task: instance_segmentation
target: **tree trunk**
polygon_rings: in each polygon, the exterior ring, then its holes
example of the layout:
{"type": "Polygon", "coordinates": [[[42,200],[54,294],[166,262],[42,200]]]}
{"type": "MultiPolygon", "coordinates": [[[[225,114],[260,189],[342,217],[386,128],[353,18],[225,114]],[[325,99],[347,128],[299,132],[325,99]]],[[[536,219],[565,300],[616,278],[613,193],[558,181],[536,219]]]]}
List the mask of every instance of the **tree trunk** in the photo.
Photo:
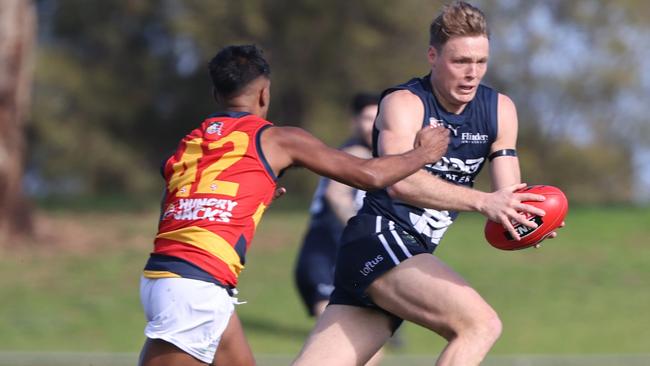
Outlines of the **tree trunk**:
{"type": "Polygon", "coordinates": [[[30,93],[32,81],[32,61],[36,24],[36,18],[34,6],[31,0],[0,0],[0,7],[0,243],[17,234],[30,234],[32,230],[31,214],[22,190],[23,163],[25,150],[24,133],[24,121],[30,105],[30,93]]]}

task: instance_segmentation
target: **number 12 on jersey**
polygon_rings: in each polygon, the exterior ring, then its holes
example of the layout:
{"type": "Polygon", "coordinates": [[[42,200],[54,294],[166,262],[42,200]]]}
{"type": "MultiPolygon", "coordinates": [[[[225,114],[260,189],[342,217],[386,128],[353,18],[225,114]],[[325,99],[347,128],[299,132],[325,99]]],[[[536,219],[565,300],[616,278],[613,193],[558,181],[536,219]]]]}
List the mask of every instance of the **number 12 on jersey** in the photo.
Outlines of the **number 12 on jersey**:
{"type": "Polygon", "coordinates": [[[168,189],[170,193],[176,191],[176,197],[188,197],[194,189],[194,193],[225,195],[233,197],[237,195],[239,184],[235,182],[220,180],[216,179],[221,173],[241,159],[248,149],[249,137],[245,132],[235,131],[216,141],[205,144],[203,138],[198,137],[191,140],[185,141],[185,149],[179,161],[172,165],[173,173],[168,182],[168,189]],[[213,150],[221,148],[228,144],[232,149],[227,151],[215,160],[209,155],[213,150]],[[198,166],[207,160],[207,166],[201,170],[198,166]]]}

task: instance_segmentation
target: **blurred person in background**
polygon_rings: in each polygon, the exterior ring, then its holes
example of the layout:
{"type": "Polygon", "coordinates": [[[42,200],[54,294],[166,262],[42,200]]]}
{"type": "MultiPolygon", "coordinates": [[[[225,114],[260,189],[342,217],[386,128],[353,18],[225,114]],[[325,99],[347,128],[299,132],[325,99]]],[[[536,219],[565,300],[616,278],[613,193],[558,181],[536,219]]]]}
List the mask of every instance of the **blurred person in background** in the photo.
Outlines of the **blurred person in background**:
{"type": "Polygon", "coordinates": [[[444,337],[448,342],[437,361],[437,365],[478,366],[501,334],[501,321],[490,305],[458,274],[432,254],[460,211],[476,211],[501,224],[518,240],[513,223],[536,227],[525,215],[544,215],[544,211],[522,201],[544,201],[544,196],[514,192],[526,185],[521,183],[516,147],[518,123],[515,105],[508,97],[480,83],[487,70],[489,51],[489,33],[483,12],[465,2],[458,1],[446,6],[431,24],[428,54],[430,73],[384,91],[373,131],[373,156],[388,156],[408,150],[418,130],[428,125],[442,125],[451,131],[450,144],[442,159],[428,162],[420,171],[385,189],[369,192],[359,213],[349,221],[344,231],[336,265],[335,286],[328,306],[317,322],[294,365],[362,365],[377,352],[404,320],[418,324],[444,337]],[[474,179],[489,159],[493,192],[487,193],[472,189],[474,179]]]}
{"type": "MultiPolygon", "coordinates": [[[[318,316],[324,311],[333,288],[334,267],[340,239],[344,227],[347,222],[361,207],[366,192],[337,182],[327,178],[321,178],[314,194],[310,208],[311,215],[308,229],[299,251],[294,272],[294,279],[301,298],[310,316],[318,316]]],[[[352,134],[340,148],[340,150],[355,156],[366,159],[371,158],[372,126],[377,113],[379,96],[366,93],[361,93],[354,96],[351,105],[352,116],[351,118],[352,134]]]]}
{"type": "Polygon", "coordinates": [[[140,286],[140,295],[147,322],[145,329],[146,340],[140,356],[140,364],[145,366],[180,365],[254,365],[255,361],[234,308],[238,277],[244,266],[246,253],[262,215],[278,192],[276,180],[290,166],[301,166],[361,190],[378,189],[393,183],[416,171],[428,161],[439,159],[447,148],[449,134],[444,128],[425,128],[419,133],[413,148],[407,153],[375,159],[362,159],[328,147],[304,130],[294,127],[274,127],[266,118],[270,100],[270,67],[256,46],[230,46],[219,51],[209,64],[215,99],[223,109],[207,117],[200,125],[181,140],[176,151],[164,164],[162,171],[166,186],[154,248],[145,266],[140,286]]]}
{"type": "MultiPolygon", "coordinates": [[[[294,272],[294,279],[301,298],[310,316],[320,317],[326,306],[333,289],[335,263],[342,232],[348,220],[361,208],[366,192],[340,183],[327,178],[321,178],[313,198],[310,209],[310,222],[298,254],[294,272]]],[[[372,128],[378,109],[379,95],[367,93],[358,93],[352,98],[350,107],[352,114],[351,118],[352,134],[339,149],[345,152],[366,159],[372,157],[372,128]]],[[[379,363],[382,352],[378,352],[366,365],[375,365],[379,363]]],[[[401,340],[396,333],[391,340],[392,345],[398,346],[401,340]]]]}

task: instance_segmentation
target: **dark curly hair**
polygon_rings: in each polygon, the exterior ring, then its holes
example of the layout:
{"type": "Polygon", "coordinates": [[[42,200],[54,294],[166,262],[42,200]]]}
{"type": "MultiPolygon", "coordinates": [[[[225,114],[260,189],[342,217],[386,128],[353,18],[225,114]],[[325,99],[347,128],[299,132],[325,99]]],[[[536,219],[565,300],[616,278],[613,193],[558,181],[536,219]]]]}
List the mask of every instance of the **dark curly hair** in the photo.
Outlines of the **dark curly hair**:
{"type": "Polygon", "coordinates": [[[215,95],[225,98],[230,98],[238,95],[244,87],[254,80],[261,76],[269,77],[271,68],[263,56],[263,51],[254,45],[234,45],[226,47],[219,51],[209,63],[209,70],[214,88],[215,95]]]}

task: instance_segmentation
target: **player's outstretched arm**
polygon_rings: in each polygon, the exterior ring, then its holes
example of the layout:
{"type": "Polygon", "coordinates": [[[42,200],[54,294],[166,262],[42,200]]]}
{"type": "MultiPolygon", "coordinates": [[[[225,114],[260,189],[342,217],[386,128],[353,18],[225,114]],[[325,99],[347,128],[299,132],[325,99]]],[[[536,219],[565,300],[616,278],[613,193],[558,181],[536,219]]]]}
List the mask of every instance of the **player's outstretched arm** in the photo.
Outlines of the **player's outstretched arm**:
{"type": "Polygon", "coordinates": [[[276,173],[289,166],[302,166],[320,175],[325,176],[345,184],[364,190],[376,190],[392,184],[422,168],[427,162],[438,159],[443,155],[447,148],[449,136],[447,130],[443,128],[432,128],[428,127],[418,132],[414,147],[403,153],[372,159],[362,159],[329,147],[303,129],[292,127],[274,127],[263,132],[261,139],[263,152],[276,173]]]}

